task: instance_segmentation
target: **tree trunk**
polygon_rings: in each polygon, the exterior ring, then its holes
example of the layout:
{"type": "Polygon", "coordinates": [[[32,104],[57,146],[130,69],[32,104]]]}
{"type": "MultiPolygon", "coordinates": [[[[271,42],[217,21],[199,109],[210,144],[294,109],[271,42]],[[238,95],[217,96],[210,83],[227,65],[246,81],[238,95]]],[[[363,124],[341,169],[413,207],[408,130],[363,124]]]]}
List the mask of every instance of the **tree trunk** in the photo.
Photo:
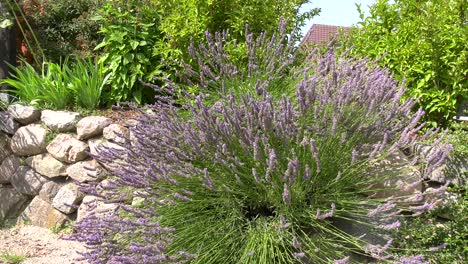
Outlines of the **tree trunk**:
{"type": "MultiPolygon", "coordinates": [[[[16,65],[16,32],[14,26],[6,28],[0,28],[0,79],[8,78],[9,74],[10,68],[7,64],[16,65]]],[[[0,0],[0,15],[7,15],[8,12],[6,4],[4,0],[0,0]]],[[[3,91],[8,88],[0,84],[0,100],[8,100],[9,98],[7,94],[3,91]]]]}

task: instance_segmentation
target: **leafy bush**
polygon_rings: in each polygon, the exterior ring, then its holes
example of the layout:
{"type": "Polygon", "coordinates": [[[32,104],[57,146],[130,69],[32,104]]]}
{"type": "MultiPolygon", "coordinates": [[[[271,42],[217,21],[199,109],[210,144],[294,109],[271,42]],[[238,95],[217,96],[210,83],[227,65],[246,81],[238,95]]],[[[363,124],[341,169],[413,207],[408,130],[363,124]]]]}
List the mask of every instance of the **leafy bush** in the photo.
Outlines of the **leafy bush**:
{"type": "Polygon", "coordinates": [[[466,252],[468,248],[468,243],[466,236],[468,229],[466,216],[468,215],[468,202],[467,185],[462,188],[453,189],[449,192],[453,195],[458,193],[458,197],[443,208],[404,224],[398,234],[399,247],[407,252],[414,254],[424,254],[431,263],[465,263],[466,259],[466,252]],[[438,215],[442,214],[452,219],[441,219],[438,215]],[[422,249],[430,249],[428,250],[420,250],[422,249]]]}
{"type": "Polygon", "coordinates": [[[104,71],[101,65],[87,61],[77,60],[74,65],[70,64],[67,59],[62,65],[49,62],[42,65],[41,72],[37,72],[32,65],[24,61],[22,67],[13,68],[14,72],[9,79],[0,80],[0,84],[6,84],[14,88],[11,92],[15,94],[18,99],[23,102],[43,108],[62,109],[71,108],[75,106],[82,107],[88,109],[95,109],[99,102],[103,85],[108,77],[103,74],[104,71]]]}
{"type": "Polygon", "coordinates": [[[355,28],[343,45],[345,49],[352,47],[350,54],[377,59],[381,58],[380,65],[387,67],[400,82],[404,80],[409,89],[409,95],[418,98],[418,105],[426,111],[428,120],[432,121],[433,125],[446,123],[455,114],[460,103],[468,98],[468,85],[466,81],[468,72],[468,29],[466,25],[468,17],[466,1],[462,0],[433,0],[429,1],[409,0],[397,0],[392,3],[386,0],[380,0],[370,7],[370,16],[365,18],[361,12],[362,21],[359,28],[355,28]]]}
{"type": "MultiPolygon", "coordinates": [[[[246,59],[245,48],[243,44],[246,39],[244,28],[245,23],[250,23],[250,30],[258,34],[263,31],[273,32],[283,14],[286,19],[292,20],[291,25],[301,25],[307,19],[319,12],[315,9],[299,16],[298,8],[308,1],[300,0],[276,1],[276,5],[267,5],[261,3],[222,1],[171,1],[145,0],[144,2],[138,1],[129,1],[122,3],[115,1],[110,1],[101,12],[101,21],[103,25],[101,32],[104,36],[104,40],[97,48],[104,48],[101,60],[112,74],[111,83],[112,88],[108,102],[113,103],[121,101],[133,100],[140,104],[142,100],[151,101],[147,96],[143,96],[143,86],[139,83],[140,79],[147,82],[153,81],[152,76],[168,76],[175,82],[174,70],[183,59],[192,64],[187,49],[191,41],[197,41],[202,39],[206,32],[229,30],[230,42],[225,45],[230,45],[231,49],[228,53],[231,58],[242,61],[246,59]],[[242,12],[232,12],[232,4],[242,9],[242,12]],[[259,16],[265,17],[261,20],[257,20],[259,16]],[[167,65],[161,63],[162,58],[167,65]],[[239,47],[234,42],[240,43],[239,47]]],[[[286,33],[291,33],[291,27],[286,33]]],[[[295,41],[298,36],[294,33],[295,41]]]]}
{"type": "MultiPolygon", "coordinates": [[[[274,32],[278,26],[281,17],[289,22],[287,32],[291,33],[293,28],[299,28],[304,25],[305,21],[311,18],[319,13],[320,9],[316,8],[301,14],[299,11],[302,6],[310,2],[309,0],[273,0],[257,1],[235,0],[230,1],[188,0],[183,1],[177,0],[152,0],[161,16],[160,30],[164,33],[164,38],[156,43],[155,52],[169,59],[188,58],[187,49],[192,39],[197,43],[203,40],[205,31],[212,32],[220,32],[224,30],[229,30],[230,38],[238,40],[238,43],[243,43],[246,39],[247,35],[244,34],[244,27],[248,23],[251,31],[257,35],[263,32],[274,32]]],[[[301,37],[300,32],[296,31],[293,37],[295,41],[299,41],[301,37]]]]}
{"type": "MultiPolygon", "coordinates": [[[[97,11],[106,0],[64,0],[54,1],[41,0],[37,1],[23,1],[22,7],[26,16],[25,18],[29,21],[47,60],[58,64],[64,58],[73,55],[77,57],[84,58],[94,55],[93,49],[99,43],[102,38],[98,33],[100,25],[92,17],[96,15],[97,11]]],[[[25,36],[30,38],[33,36],[27,35],[25,36]]]]}
{"type": "MultiPolygon", "coordinates": [[[[407,201],[419,198],[408,193],[402,197],[378,198],[374,195],[379,189],[371,187],[388,179],[389,175],[376,176],[367,172],[372,164],[400,148],[405,148],[415,141],[415,135],[422,127],[417,125],[424,112],[410,113],[415,101],[400,102],[405,88],[398,86],[386,70],[372,66],[369,61],[350,61],[337,58],[332,52],[323,57],[309,57],[310,63],[297,76],[297,93],[291,97],[283,96],[276,101],[268,92],[267,85],[258,87],[255,92],[236,96],[232,94],[213,104],[205,104],[203,96],[198,96],[193,106],[188,106],[193,116],[188,117],[170,104],[157,104],[151,113],[146,113],[137,126],[132,129],[132,141],[121,148],[101,148],[96,159],[114,172],[107,183],[87,185],[85,191],[98,197],[106,202],[119,204],[119,211],[108,216],[91,214],[78,224],[74,239],[86,242],[90,249],[84,256],[92,263],[156,263],[186,261],[193,263],[328,263],[346,263],[350,256],[361,255],[379,259],[398,258],[385,252],[393,243],[385,237],[400,225],[397,215],[403,210],[417,215],[431,209],[434,201],[426,200],[424,206],[415,206],[407,201]],[[366,237],[358,237],[341,229],[339,223],[361,225],[384,241],[383,245],[370,244],[366,237]]],[[[434,143],[435,151],[423,172],[429,174],[446,158],[449,147],[440,141],[434,143]]],[[[419,260],[420,256],[399,258],[401,263],[407,260],[419,260]]],[[[214,65],[219,57],[213,54],[210,60],[214,65]]],[[[420,138],[430,137],[432,133],[428,132],[420,138]]],[[[227,63],[219,69],[230,69],[227,63]]],[[[271,62],[277,67],[283,63],[271,62]]]]}
{"type": "Polygon", "coordinates": [[[153,55],[152,48],[156,41],[162,38],[159,28],[159,15],[153,4],[152,6],[149,0],[142,1],[136,0],[122,2],[120,1],[109,1],[101,11],[101,15],[99,19],[102,23],[102,27],[100,31],[104,37],[103,41],[95,49],[103,49],[99,62],[104,64],[108,73],[111,73],[110,82],[110,91],[107,93],[106,102],[110,104],[117,102],[131,100],[141,103],[143,96],[143,86],[140,84],[139,79],[150,81],[161,66],[159,54],[153,55]]]}

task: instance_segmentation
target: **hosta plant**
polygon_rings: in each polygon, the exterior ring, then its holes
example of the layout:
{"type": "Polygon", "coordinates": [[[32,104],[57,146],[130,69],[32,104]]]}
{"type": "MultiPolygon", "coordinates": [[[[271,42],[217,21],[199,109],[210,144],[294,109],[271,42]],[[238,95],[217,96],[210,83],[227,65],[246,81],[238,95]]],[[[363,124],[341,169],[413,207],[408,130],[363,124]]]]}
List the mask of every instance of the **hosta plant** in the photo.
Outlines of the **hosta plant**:
{"type": "MultiPolygon", "coordinates": [[[[206,105],[202,94],[196,98],[189,117],[170,104],[158,104],[131,130],[132,138],[120,148],[103,147],[96,158],[116,175],[101,184],[88,184],[84,190],[107,203],[118,204],[117,212],[92,213],[78,223],[73,238],[86,243],[90,248],[83,256],[92,263],[331,263],[362,263],[367,258],[400,263],[423,263],[423,256],[397,256],[388,251],[393,245],[391,235],[406,217],[417,216],[433,208],[435,201],[417,191],[422,179],[418,178],[403,185],[381,185],[393,176],[373,172],[373,166],[394,153],[409,146],[417,139],[427,139],[433,135],[432,130],[418,135],[422,127],[418,122],[424,112],[411,113],[414,101],[400,102],[405,89],[398,85],[387,71],[364,60],[350,61],[337,58],[331,51],[324,57],[312,57],[300,76],[295,95],[274,100],[264,87],[257,87],[255,94],[231,95],[211,105],[206,105]],[[353,224],[365,229],[365,233],[355,234],[342,227],[353,224]],[[393,195],[380,195],[385,191],[393,195]]],[[[415,157],[412,163],[419,164],[424,175],[439,167],[451,148],[438,138],[427,164],[415,157]]]]}

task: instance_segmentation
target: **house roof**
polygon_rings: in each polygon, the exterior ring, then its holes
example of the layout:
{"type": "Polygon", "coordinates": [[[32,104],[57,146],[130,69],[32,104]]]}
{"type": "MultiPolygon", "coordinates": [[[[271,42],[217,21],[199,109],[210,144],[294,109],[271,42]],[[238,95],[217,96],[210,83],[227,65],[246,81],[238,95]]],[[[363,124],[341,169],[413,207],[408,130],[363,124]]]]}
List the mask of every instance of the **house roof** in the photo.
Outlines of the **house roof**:
{"type": "Polygon", "coordinates": [[[329,41],[342,30],[346,33],[350,31],[350,27],[346,27],[330,25],[317,24],[313,24],[305,36],[302,42],[302,44],[321,44],[325,43],[329,41]]]}

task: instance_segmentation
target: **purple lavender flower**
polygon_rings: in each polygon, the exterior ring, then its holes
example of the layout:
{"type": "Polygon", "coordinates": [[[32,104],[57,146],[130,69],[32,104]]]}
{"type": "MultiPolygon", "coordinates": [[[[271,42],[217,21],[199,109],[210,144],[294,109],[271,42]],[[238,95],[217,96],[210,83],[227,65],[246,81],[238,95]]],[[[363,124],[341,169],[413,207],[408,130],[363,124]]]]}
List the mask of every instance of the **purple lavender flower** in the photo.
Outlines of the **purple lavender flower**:
{"type": "Polygon", "coordinates": [[[305,258],[306,256],[307,255],[303,252],[299,252],[292,254],[297,258],[302,259],[300,258],[305,258]]]}
{"type": "Polygon", "coordinates": [[[401,226],[401,222],[397,220],[397,221],[394,222],[390,224],[384,225],[379,225],[379,229],[380,228],[384,230],[388,230],[387,231],[399,228],[401,226]]]}
{"type": "Polygon", "coordinates": [[[433,252],[438,251],[448,246],[448,243],[442,243],[441,245],[429,248],[428,251],[429,251],[433,252]]]}
{"type": "Polygon", "coordinates": [[[281,228],[285,229],[291,226],[291,224],[287,222],[285,217],[281,215],[280,218],[280,222],[281,228]]]}
{"type": "Polygon", "coordinates": [[[345,264],[349,263],[349,261],[350,257],[348,256],[341,259],[335,260],[334,259],[334,264],[345,264]]]}
{"type": "Polygon", "coordinates": [[[302,247],[302,245],[299,241],[295,235],[292,240],[292,244],[294,248],[298,249],[302,247]]]}
{"type": "Polygon", "coordinates": [[[285,183],[284,183],[283,198],[283,202],[288,205],[290,205],[291,201],[290,193],[288,185],[285,183]]]}
{"type": "Polygon", "coordinates": [[[425,260],[423,255],[418,255],[416,256],[404,256],[399,259],[394,263],[396,264],[429,264],[429,262],[425,260]]]}
{"type": "Polygon", "coordinates": [[[390,247],[393,242],[391,239],[387,241],[385,245],[381,246],[382,245],[374,245],[370,244],[366,246],[365,247],[366,252],[367,252],[374,258],[380,260],[388,259],[392,257],[390,254],[384,254],[390,247]]]}
{"type": "Polygon", "coordinates": [[[316,218],[316,219],[320,220],[324,220],[324,219],[333,217],[335,215],[336,211],[336,207],[334,203],[332,203],[331,206],[331,211],[322,214],[320,213],[320,209],[317,209],[316,218]]]}
{"type": "MultiPolygon", "coordinates": [[[[112,170],[111,185],[105,188],[93,183],[83,184],[90,193],[120,206],[118,211],[103,219],[92,214],[77,225],[76,239],[84,242],[91,250],[83,255],[91,263],[173,263],[188,261],[196,257],[198,262],[235,262],[242,251],[227,254],[224,241],[211,242],[221,233],[246,238],[247,227],[252,227],[253,232],[263,232],[259,226],[273,226],[277,236],[294,238],[291,246],[308,249],[321,248],[320,252],[284,252],[285,261],[294,262],[294,257],[300,257],[312,262],[318,258],[331,260],[341,257],[340,243],[358,245],[362,242],[361,238],[330,227],[334,221],[322,221],[337,216],[335,203],[339,203],[339,216],[358,220],[366,210],[375,227],[390,231],[401,225],[398,221],[389,224],[389,218],[408,208],[418,213],[431,209],[429,204],[419,207],[396,203],[405,199],[416,200],[420,197],[394,197],[386,202],[369,195],[365,187],[383,181],[378,177],[364,177],[371,156],[379,157],[390,151],[408,147],[421,127],[418,123],[423,113],[412,114],[413,100],[401,101],[404,91],[384,68],[374,67],[368,60],[350,60],[339,58],[331,51],[324,55],[310,54],[304,66],[294,62],[295,57],[288,52],[294,49],[281,34],[269,38],[267,34],[249,35],[246,50],[248,58],[244,65],[233,62],[223,48],[226,32],[207,36],[208,44],[190,48],[197,66],[189,67],[179,79],[197,86],[200,92],[190,104],[182,105],[167,98],[152,106],[153,114],[144,114],[137,126],[130,128],[134,139],[122,146],[122,150],[103,148],[94,159],[112,170]],[[145,200],[140,206],[131,206],[130,201],[137,196],[145,200]],[[323,236],[302,236],[316,230],[323,232],[323,236]],[[329,203],[332,208],[323,213],[318,209],[329,203]],[[366,146],[376,146],[370,151],[364,150],[366,146]]],[[[442,166],[450,148],[439,141],[437,154],[431,155],[426,174],[442,166]]],[[[391,240],[385,245],[368,245],[366,255],[387,260],[391,240]]],[[[229,250],[243,249],[246,242],[228,238],[233,244],[229,250]]],[[[172,97],[180,94],[174,88],[186,89],[183,85],[167,83],[172,97]]],[[[251,242],[255,253],[248,258],[254,262],[264,249],[251,242]]],[[[265,241],[277,251],[279,247],[270,240],[265,241]]],[[[255,239],[266,239],[260,234],[255,239]]]]}
{"type": "Polygon", "coordinates": [[[390,201],[382,205],[377,206],[375,209],[369,211],[367,215],[369,217],[373,217],[380,214],[385,213],[386,213],[391,210],[395,208],[396,206],[396,204],[390,201]]]}
{"type": "Polygon", "coordinates": [[[433,203],[429,203],[425,202],[423,205],[417,206],[410,206],[409,209],[415,213],[412,215],[416,216],[420,215],[428,211],[432,210],[435,206],[435,204],[433,203]]]}

